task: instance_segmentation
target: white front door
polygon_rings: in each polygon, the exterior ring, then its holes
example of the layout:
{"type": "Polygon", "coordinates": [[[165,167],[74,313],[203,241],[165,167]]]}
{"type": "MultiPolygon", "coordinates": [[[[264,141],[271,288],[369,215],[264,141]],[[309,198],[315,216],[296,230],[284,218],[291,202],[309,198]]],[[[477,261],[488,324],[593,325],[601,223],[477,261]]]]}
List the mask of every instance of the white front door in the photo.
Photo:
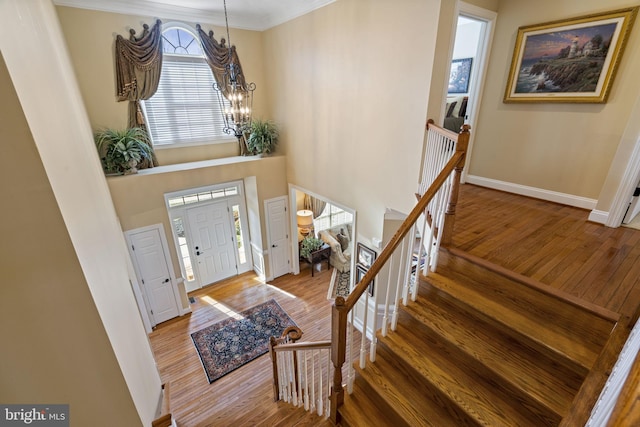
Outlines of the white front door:
{"type": "Polygon", "coordinates": [[[267,229],[268,233],[269,255],[271,271],[271,277],[274,279],[290,272],[289,243],[289,219],[287,213],[287,201],[285,197],[265,201],[267,229]]]}
{"type": "Polygon", "coordinates": [[[155,324],[163,322],[179,315],[178,305],[166,256],[161,240],[159,229],[151,229],[144,231],[129,233],[129,239],[143,290],[146,297],[150,312],[155,324]]]}
{"type": "Polygon", "coordinates": [[[216,203],[188,209],[187,214],[192,240],[192,248],[195,255],[195,263],[199,280],[202,286],[219,281],[238,274],[236,258],[237,251],[232,231],[233,221],[226,200],[216,203]]]}

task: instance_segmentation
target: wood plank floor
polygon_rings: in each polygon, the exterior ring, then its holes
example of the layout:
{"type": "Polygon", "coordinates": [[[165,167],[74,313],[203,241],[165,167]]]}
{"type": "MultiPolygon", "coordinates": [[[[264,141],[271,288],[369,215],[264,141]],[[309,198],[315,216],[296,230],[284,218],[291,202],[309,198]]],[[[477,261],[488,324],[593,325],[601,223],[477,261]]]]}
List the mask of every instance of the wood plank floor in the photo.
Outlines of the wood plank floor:
{"type": "Polygon", "coordinates": [[[528,277],[569,293],[579,298],[623,315],[632,316],[640,304],[640,231],[624,227],[612,228],[587,221],[589,211],[466,184],[461,186],[453,237],[453,246],[528,277]]]}
{"type": "MultiPolygon", "coordinates": [[[[256,426],[274,422],[274,417],[285,404],[273,402],[271,362],[268,353],[219,379],[213,383],[209,384],[190,336],[194,332],[228,317],[230,312],[239,312],[274,298],[304,332],[303,341],[325,340],[330,338],[330,316],[331,302],[326,298],[331,275],[324,263],[321,270],[312,279],[309,267],[303,268],[298,276],[286,275],[268,284],[262,283],[254,273],[248,273],[204,288],[190,294],[197,301],[191,305],[193,313],[161,324],[149,336],[157,365],[163,382],[171,381],[171,410],[179,427],[204,426],[256,426]]],[[[327,421],[312,417],[300,421],[299,426],[309,422],[313,425],[332,425],[327,421]]],[[[286,408],[280,411],[284,417],[287,413],[286,408]]]]}
{"type": "MultiPolygon", "coordinates": [[[[640,231],[627,228],[614,229],[588,222],[588,211],[465,184],[461,188],[453,239],[454,246],[478,256],[613,311],[632,316],[640,302],[640,231]]],[[[268,284],[261,283],[252,272],[205,288],[191,294],[197,301],[192,305],[193,313],[160,325],[149,336],[162,380],[171,382],[171,408],[179,426],[248,426],[274,424],[280,414],[288,411],[272,401],[271,374],[269,355],[264,355],[211,384],[207,380],[190,337],[191,333],[225,318],[229,310],[239,312],[272,298],[278,302],[305,332],[304,340],[330,339],[330,302],[326,298],[331,272],[324,266],[312,279],[307,266],[298,276],[286,275],[268,284]]],[[[303,419],[296,425],[331,425],[318,419],[303,419]]]]}

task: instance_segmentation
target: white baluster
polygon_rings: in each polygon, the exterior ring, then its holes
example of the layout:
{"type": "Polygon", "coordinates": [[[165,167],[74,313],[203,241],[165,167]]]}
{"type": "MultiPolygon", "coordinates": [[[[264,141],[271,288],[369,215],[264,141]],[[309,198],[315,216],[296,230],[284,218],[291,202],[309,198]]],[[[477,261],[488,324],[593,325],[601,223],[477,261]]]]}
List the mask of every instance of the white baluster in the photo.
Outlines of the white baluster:
{"type": "Polygon", "coordinates": [[[292,397],[291,403],[295,406],[298,406],[298,395],[296,378],[298,373],[296,371],[296,366],[294,356],[295,353],[289,353],[289,360],[291,376],[290,383],[290,393],[292,397]]]}
{"type": "Polygon", "coordinates": [[[384,311],[382,325],[382,329],[381,333],[384,338],[387,334],[387,329],[389,321],[389,303],[391,288],[391,277],[398,277],[399,273],[399,268],[397,272],[393,267],[395,252],[394,252],[389,259],[389,271],[384,306],[384,311]]]}
{"type": "MultiPolygon", "coordinates": [[[[327,374],[326,388],[325,409],[325,417],[328,417],[330,415],[331,405],[330,395],[331,393],[331,380],[333,376],[335,369],[331,361],[331,351],[327,351],[327,367],[328,365],[327,374]]],[[[349,366],[352,366],[352,358],[349,361],[349,366]]]]}
{"type": "MultiPolygon", "coordinates": [[[[304,404],[305,410],[310,411],[312,404],[310,400],[309,390],[312,385],[309,380],[308,351],[304,351],[304,363],[305,367],[304,368],[305,376],[304,399],[304,404]]],[[[313,382],[313,375],[310,381],[313,382]]]]}
{"type": "Polygon", "coordinates": [[[311,354],[313,363],[312,364],[312,383],[310,400],[311,402],[311,407],[310,412],[317,412],[317,395],[321,395],[321,390],[317,390],[318,384],[318,380],[316,372],[321,372],[321,367],[319,364],[320,361],[318,356],[321,351],[319,350],[313,350],[311,354]]]}
{"type": "Polygon", "coordinates": [[[369,295],[368,290],[365,290],[364,295],[364,307],[362,335],[361,341],[360,354],[360,368],[363,369],[366,367],[366,343],[367,327],[369,307],[369,295]]]}
{"type": "Polygon", "coordinates": [[[347,391],[350,395],[353,391],[353,385],[355,377],[355,371],[353,367],[354,353],[354,341],[355,331],[354,327],[355,309],[350,310],[350,317],[349,324],[347,328],[347,340],[348,344],[347,365],[347,391]]]}

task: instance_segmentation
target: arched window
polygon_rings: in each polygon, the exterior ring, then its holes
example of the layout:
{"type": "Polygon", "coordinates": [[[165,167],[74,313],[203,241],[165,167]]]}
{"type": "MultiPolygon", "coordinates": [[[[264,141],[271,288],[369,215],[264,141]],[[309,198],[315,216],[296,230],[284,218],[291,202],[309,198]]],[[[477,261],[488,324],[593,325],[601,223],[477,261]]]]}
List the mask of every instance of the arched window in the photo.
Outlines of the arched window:
{"type": "Polygon", "coordinates": [[[213,142],[217,140],[230,138],[223,131],[224,124],[217,96],[213,87],[214,79],[211,71],[204,58],[201,43],[195,31],[182,24],[166,24],[163,33],[163,61],[158,91],[143,104],[151,137],[155,146],[180,144],[213,142]]]}

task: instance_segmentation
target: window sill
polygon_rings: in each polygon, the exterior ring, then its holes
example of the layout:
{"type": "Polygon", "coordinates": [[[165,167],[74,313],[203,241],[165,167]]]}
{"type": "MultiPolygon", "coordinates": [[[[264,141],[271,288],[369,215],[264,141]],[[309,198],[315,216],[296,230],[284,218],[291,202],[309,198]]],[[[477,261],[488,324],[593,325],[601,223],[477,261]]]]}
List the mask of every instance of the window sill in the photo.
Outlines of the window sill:
{"type": "MultiPolygon", "coordinates": [[[[152,168],[139,170],[138,173],[129,175],[119,175],[107,176],[108,179],[119,179],[129,177],[152,175],[174,172],[193,170],[210,167],[220,166],[258,161],[265,158],[258,155],[253,156],[239,156],[193,162],[168,165],[163,165],[152,168]]],[[[277,157],[272,155],[267,157],[266,158],[277,157]]]]}

